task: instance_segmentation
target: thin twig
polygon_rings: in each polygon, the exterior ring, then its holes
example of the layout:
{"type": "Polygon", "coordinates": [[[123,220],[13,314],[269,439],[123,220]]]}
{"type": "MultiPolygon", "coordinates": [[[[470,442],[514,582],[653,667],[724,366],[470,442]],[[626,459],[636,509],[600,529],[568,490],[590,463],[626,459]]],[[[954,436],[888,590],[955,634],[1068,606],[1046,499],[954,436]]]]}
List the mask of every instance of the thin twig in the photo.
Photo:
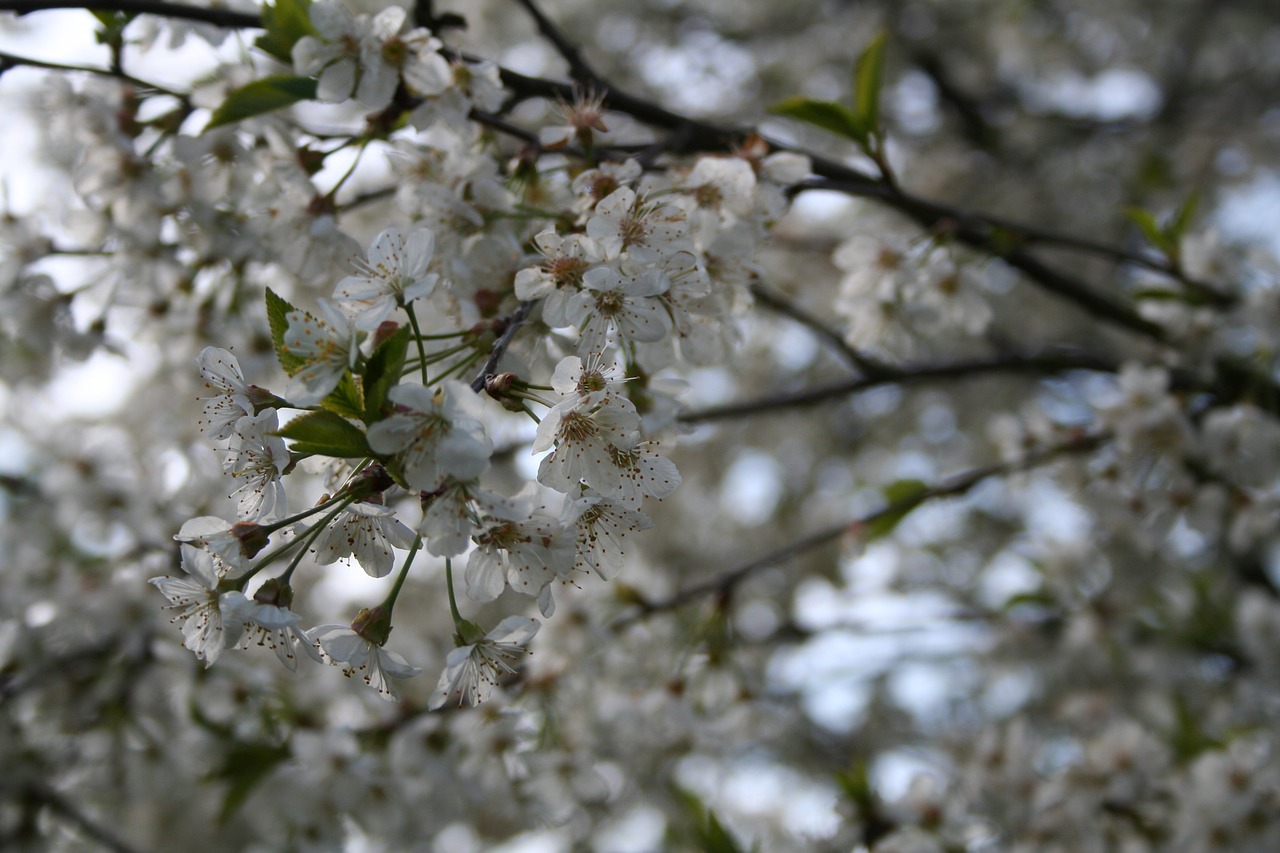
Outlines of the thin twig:
{"type": "Polygon", "coordinates": [[[0,50],[0,69],[6,69],[18,66],[23,66],[57,71],[87,73],[110,77],[130,84],[140,89],[147,89],[176,98],[184,102],[188,101],[189,96],[155,83],[139,79],[121,71],[109,68],[63,64],[44,61],[14,54],[0,50]]]}
{"type": "Polygon", "coordinates": [[[192,20],[230,28],[263,28],[259,16],[231,10],[192,6],[155,0],[94,0],[90,3],[67,0],[0,0],[0,12],[15,12],[20,15],[56,9],[89,9],[137,14],[147,14],[174,19],[192,20]]]}
{"type": "Polygon", "coordinates": [[[889,503],[878,510],[821,530],[744,563],[722,574],[692,585],[664,599],[638,602],[635,610],[615,621],[612,626],[616,630],[655,613],[673,610],[709,594],[726,598],[737,585],[751,575],[765,568],[776,565],[847,535],[855,536],[881,521],[901,517],[925,503],[936,499],[963,495],[986,480],[1032,469],[1051,462],[1064,455],[1090,452],[1110,440],[1108,433],[1094,433],[1030,453],[1021,459],[1011,462],[981,467],[958,474],[906,498],[889,503]]]}
{"type": "Polygon", "coordinates": [[[479,393],[484,390],[486,380],[494,374],[499,363],[513,340],[516,333],[526,320],[536,303],[535,301],[527,301],[521,303],[514,313],[507,318],[507,325],[502,334],[495,343],[482,369],[472,382],[471,387],[474,392],[479,393]]]}
{"type": "Polygon", "coordinates": [[[610,88],[591,68],[582,57],[579,50],[549,18],[545,15],[533,0],[516,0],[533,18],[540,34],[552,44],[568,64],[570,77],[582,86],[602,94],[610,88]]]}
{"type": "Polygon", "coordinates": [[[1119,370],[1119,365],[1096,356],[1085,354],[1061,354],[1005,357],[987,360],[960,361],[936,365],[921,365],[899,368],[883,367],[874,374],[840,381],[791,393],[779,394],[748,401],[727,404],[683,413],[678,419],[685,423],[705,423],[810,406],[889,384],[907,384],[996,373],[1051,374],[1077,370],[1115,372],[1119,370]]]}
{"type": "Polygon", "coordinates": [[[758,283],[751,285],[751,292],[758,303],[807,327],[839,353],[846,362],[862,371],[868,376],[881,374],[892,369],[870,356],[860,352],[849,345],[841,334],[787,300],[772,292],[758,283]]]}

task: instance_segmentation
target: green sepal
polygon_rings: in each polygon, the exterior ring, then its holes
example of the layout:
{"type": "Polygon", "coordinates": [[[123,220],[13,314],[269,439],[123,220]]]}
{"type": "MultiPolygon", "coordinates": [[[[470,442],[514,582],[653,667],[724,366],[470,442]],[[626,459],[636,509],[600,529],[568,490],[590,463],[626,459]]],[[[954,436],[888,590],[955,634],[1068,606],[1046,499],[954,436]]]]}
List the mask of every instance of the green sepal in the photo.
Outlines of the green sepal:
{"type": "Polygon", "coordinates": [[[364,432],[344,418],[331,411],[323,410],[305,414],[292,420],[275,433],[294,442],[290,449],[295,453],[343,458],[367,458],[375,455],[369,446],[364,432]]]}
{"type": "Polygon", "coordinates": [[[287,375],[292,376],[299,372],[306,364],[305,360],[287,350],[284,344],[284,338],[288,328],[287,314],[298,309],[268,287],[265,292],[266,309],[273,345],[279,362],[287,375]]]}
{"type": "Polygon", "coordinates": [[[407,354],[410,332],[409,327],[401,327],[378,346],[366,363],[362,379],[364,394],[364,409],[358,416],[370,425],[381,419],[390,389],[397,385],[403,372],[407,354]]]}
{"type": "Polygon", "coordinates": [[[802,96],[792,96],[768,108],[770,113],[805,122],[861,144],[866,141],[866,134],[855,113],[843,104],[806,98],[802,96]]]}
{"type": "Polygon", "coordinates": [[[261,20],[265,33],[257,37],[254,43],[258,48],[287,64],[292,66],[292,48],[297,41],[304,36],[317,34],[310,18],[311,0],[278,0],[274,5],[263,5],[261,12],[261,20]]]}
{"type": "Polygon", "coordinates": [[[318,83],[314,78],[283,74],[256,80],[230,92],[222,104],[215,110],[205,130],[211,129],[277,110],[305,100],[315,100],[318,83]]]}
{"type": "Polygon", "coordinates": [[[863,528],[862,537],[864,541],[869,542],[887,535],[893,531],[901,521],[923,502],[930,493],[929,485],[919,480],[911,479],[903,479],[891,483],[882,488],[882,492],[887,503],[886,507],[868,519],[863,528]]]}

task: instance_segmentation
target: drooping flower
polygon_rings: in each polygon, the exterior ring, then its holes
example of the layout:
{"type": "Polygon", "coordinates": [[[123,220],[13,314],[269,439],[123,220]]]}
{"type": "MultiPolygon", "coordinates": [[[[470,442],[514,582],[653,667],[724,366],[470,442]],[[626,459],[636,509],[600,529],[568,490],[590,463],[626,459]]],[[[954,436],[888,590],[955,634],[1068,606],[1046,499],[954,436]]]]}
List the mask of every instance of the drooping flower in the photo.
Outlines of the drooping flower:
{"type": "Polygon", "coordinates": [[[448,703],[475,705],[488,699],[501,677],[515,673],[514,665],[528,653],[526,646],[541,627],[539,621],[526,617],[514,615],[506,618],[480,640],[452,649],[446,660],[446,667],[428,703],[428,709],[435,710],[448,703]]]}
{"type": "Polygon", "coordinates": [[[358,329],[374,331],[399,306],[429,296],[436,286],[438,275],[427,272],[435,249],[435,234],[426,228],[418,229],[405,236],[393,226],[381,232],[369,247],[366,260],[356,262],[358,274],[341,279],[334,291],[334,301],[352,320],[358,329]]]}
{"type": "Polygon", "coordinates": [[[577,567],[585,571],[593,570],[604,580],[611,580],[622,567],[625,556],[623,541],[626,534],[652,528],[652,521],[643,512],[628,507],[619,502],[587,490],[577,498],[567,496],[561,516],[561,522],[566,529],[576,532],[577,567]]]}
{"type": "Polygon", "coordinates": [[[257,415],[243,417],[237,423],[223,467],[225,472],[241,480],[241,486],[231,495],[238,498],[238,515],[244,520],[263,521],[285,515],[286,495],[280,476],[291,459],[283,438],[273,434],[279,429],[276,409],[266,409],[257,415]]]}
{"type": "Polygon", "coordinates": [[[306,636],[330,663],[341,666],[346,677],[357,676],[389,702],[399,698],[390,679],[408,678],[420,674],[422,670],[409,664],[398,654],[382,647],[390,630],[389,618],[378,608],[362,610],[350,626],[339,624],[324,624],[307,631],[306,636]]]}
{"type": "Polygon", "coordinates": [[[390,574],[394,561],[392,547],[409,548],[415,533],[396,518],[394,510],[378,504],[362,501],[350,504],[319,534],[313,543],[317,564],[328,564],[353,555],[367,574],[377,579],[390,574]]]}
{"type": "Polygon", "coordinates": [[[226,649],[238,644],[245,628],[245,612],[250,602],[242,593],[234,590],[219,592],[220,579],[215,558],[211,553],[184,543],[181,547],[182,567],[189,577],[178,578],[158,577],[148,580],[170,601],[170,609],[180,610],[172,621],[181,621],[185,647],[211,667],[226,649]]]}
{"type": "Polygon", "coordinates": [[[254,414],[254,408],[249,396],[249,392],[236,357],[226,349],[207,347],[197,357],[200,372],[212,394],[201,398],[205,401],[203,412],[200,422],[201,427],[212,440],[224,440],[231,437],[236,423],[242,416],[254,414]]]}

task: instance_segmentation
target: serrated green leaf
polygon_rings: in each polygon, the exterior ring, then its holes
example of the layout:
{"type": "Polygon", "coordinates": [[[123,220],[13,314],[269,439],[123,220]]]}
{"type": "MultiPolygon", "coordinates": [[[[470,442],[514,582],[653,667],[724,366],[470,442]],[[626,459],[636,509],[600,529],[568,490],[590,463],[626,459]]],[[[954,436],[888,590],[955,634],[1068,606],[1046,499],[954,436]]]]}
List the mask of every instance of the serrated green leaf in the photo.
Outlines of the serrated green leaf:
{"type": "Polygon", "coordinates": [[[770,113],[809,123],[861,144],[866,141],[866,136],[853,112],[842,104],[805,98],[801,96],[792,96],[768,108],[770,113]]]}
{"type": "Polygon", "coordinates": [[[288,314],[298,309],[267,287],[265,294],[266,309],[273,345],[279,362],[287,375],[294,376],[305,364],[305,360],[287,350],[284,345],[284,337],[288,329],[288,314]]]}
{"type": "Polygon", "coordinates": [[[870,43],[855,63],[853,80],[854,102],[853,114],[864,137],[880,132],[880,97],[883,81],[885,48],[887,40],[887,34],[881,31],[870,43]]]}
{"type": "Polygon", "coordinates": [[[363,419],[364,406],[360,389],[350,372],[346,372],[335,389],[321,402],[321,406],[325,409],[346,418],[363,419]]]}
{"type": "Polygon", "coordinates": [[[380,419],[390,389],[398,383],[402,374],[406,358],[409,339],[409,327],[402,327],[378,346],[366,364],[362,380],[365,401],[362,416],[366,424],[371,424],[380,419]]]}
{"type": "Polygon", "coordinates": [[[920,480],[906,479],[895,481],[883,487],[882,492],[887,503],[885,508],[868,519],[863,528],[862,534],[863,540],[869,542],[887,535],[892,532],[901,521],[923,502],[925,498],[930,492],[929,486],[920,480]]]}
{"type": "Polygon", "coordinates": [[[326,410],[306,413],[288,423],[276,433],[295,442],[291,449],[297,453],[344,458],[362,458],[375,455],[369,446],[364,432],[336,413],[326,410]]]}
{"type": "Polygon", "coordinates": [[[311,100],[316,97],[317,81],[313,78],[294,75],[275,75],[257,80],[230,92],[223,103],[214,111],[206,130],[230,124],[252,117],[274,111],[304,100],[311,100]]]}
{"type": "Polygon", "coordinates": [[[1137,226],[1151,245],[1163,253],[1168,254],[1170,247],[1169,242],[1164,230],[1160,226],[1154,215],[1149,211],[1136,207],[1126,207],[1123,211],[1126,217],[1137,226]]]}
{"type": "Polygon", "coordinates": [[[311,0],[278,0],[274,5],[264,5],[261,12],[261,19],[265,33],[255,40],[255,46],[287,64],[292,65],[292,48],[299,39],[306,35],[312,35],[316,33],[310,18],[311,0]]]}

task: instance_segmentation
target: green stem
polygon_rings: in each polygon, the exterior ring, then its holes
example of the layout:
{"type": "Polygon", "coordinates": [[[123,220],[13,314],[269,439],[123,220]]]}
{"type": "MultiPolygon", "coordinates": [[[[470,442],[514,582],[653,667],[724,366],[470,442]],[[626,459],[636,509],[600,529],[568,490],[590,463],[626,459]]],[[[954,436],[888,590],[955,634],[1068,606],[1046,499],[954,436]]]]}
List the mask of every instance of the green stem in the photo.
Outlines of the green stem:
{"type": "MultiPolygon", "coordinates": [[[[342,498],[338,505],[315,525],[298,538],[297,542],[301,545],[286,571],[281,578],[282,583],[289,584],[292,575],[310,546],[325,528],[349,505],[356,500],[352,497],[342,498]]],[[[257,566],[255,572],[263,566],[257,566]]]]}
{"type": "Polygon", "coordinates": [[[425,351],[424,343],[416,313],[411,303],[405,303],[403,306],[409,319],[411,327],[413,331],[419,355],[422,384],[427,387],[429,383],[427,368],[427,357],[425,351]]]}
{"type": "Polygon", "coordinates": [[[465,621],[459,611],[456,601],[452,569],[452,562],[450,558],[445,559],[447,590],[451,612],[455,625],[459,626],[465,621]]]}
{"type": "Polygon", "coordinates": [[[381,606],[388,619],[391,615],[392,610],[415,557],[423,542],[421,535],[415,537],[415,538],[393,587],[381,606]]]}
{"type": "Polygon", "coordinates": [[[472,366],[481,358],[482,354],[478,352],[474,352],[473,354],[461,360],[437,376],[437,382],[447,377],[451,374],[459,372],[472,366]]]}

